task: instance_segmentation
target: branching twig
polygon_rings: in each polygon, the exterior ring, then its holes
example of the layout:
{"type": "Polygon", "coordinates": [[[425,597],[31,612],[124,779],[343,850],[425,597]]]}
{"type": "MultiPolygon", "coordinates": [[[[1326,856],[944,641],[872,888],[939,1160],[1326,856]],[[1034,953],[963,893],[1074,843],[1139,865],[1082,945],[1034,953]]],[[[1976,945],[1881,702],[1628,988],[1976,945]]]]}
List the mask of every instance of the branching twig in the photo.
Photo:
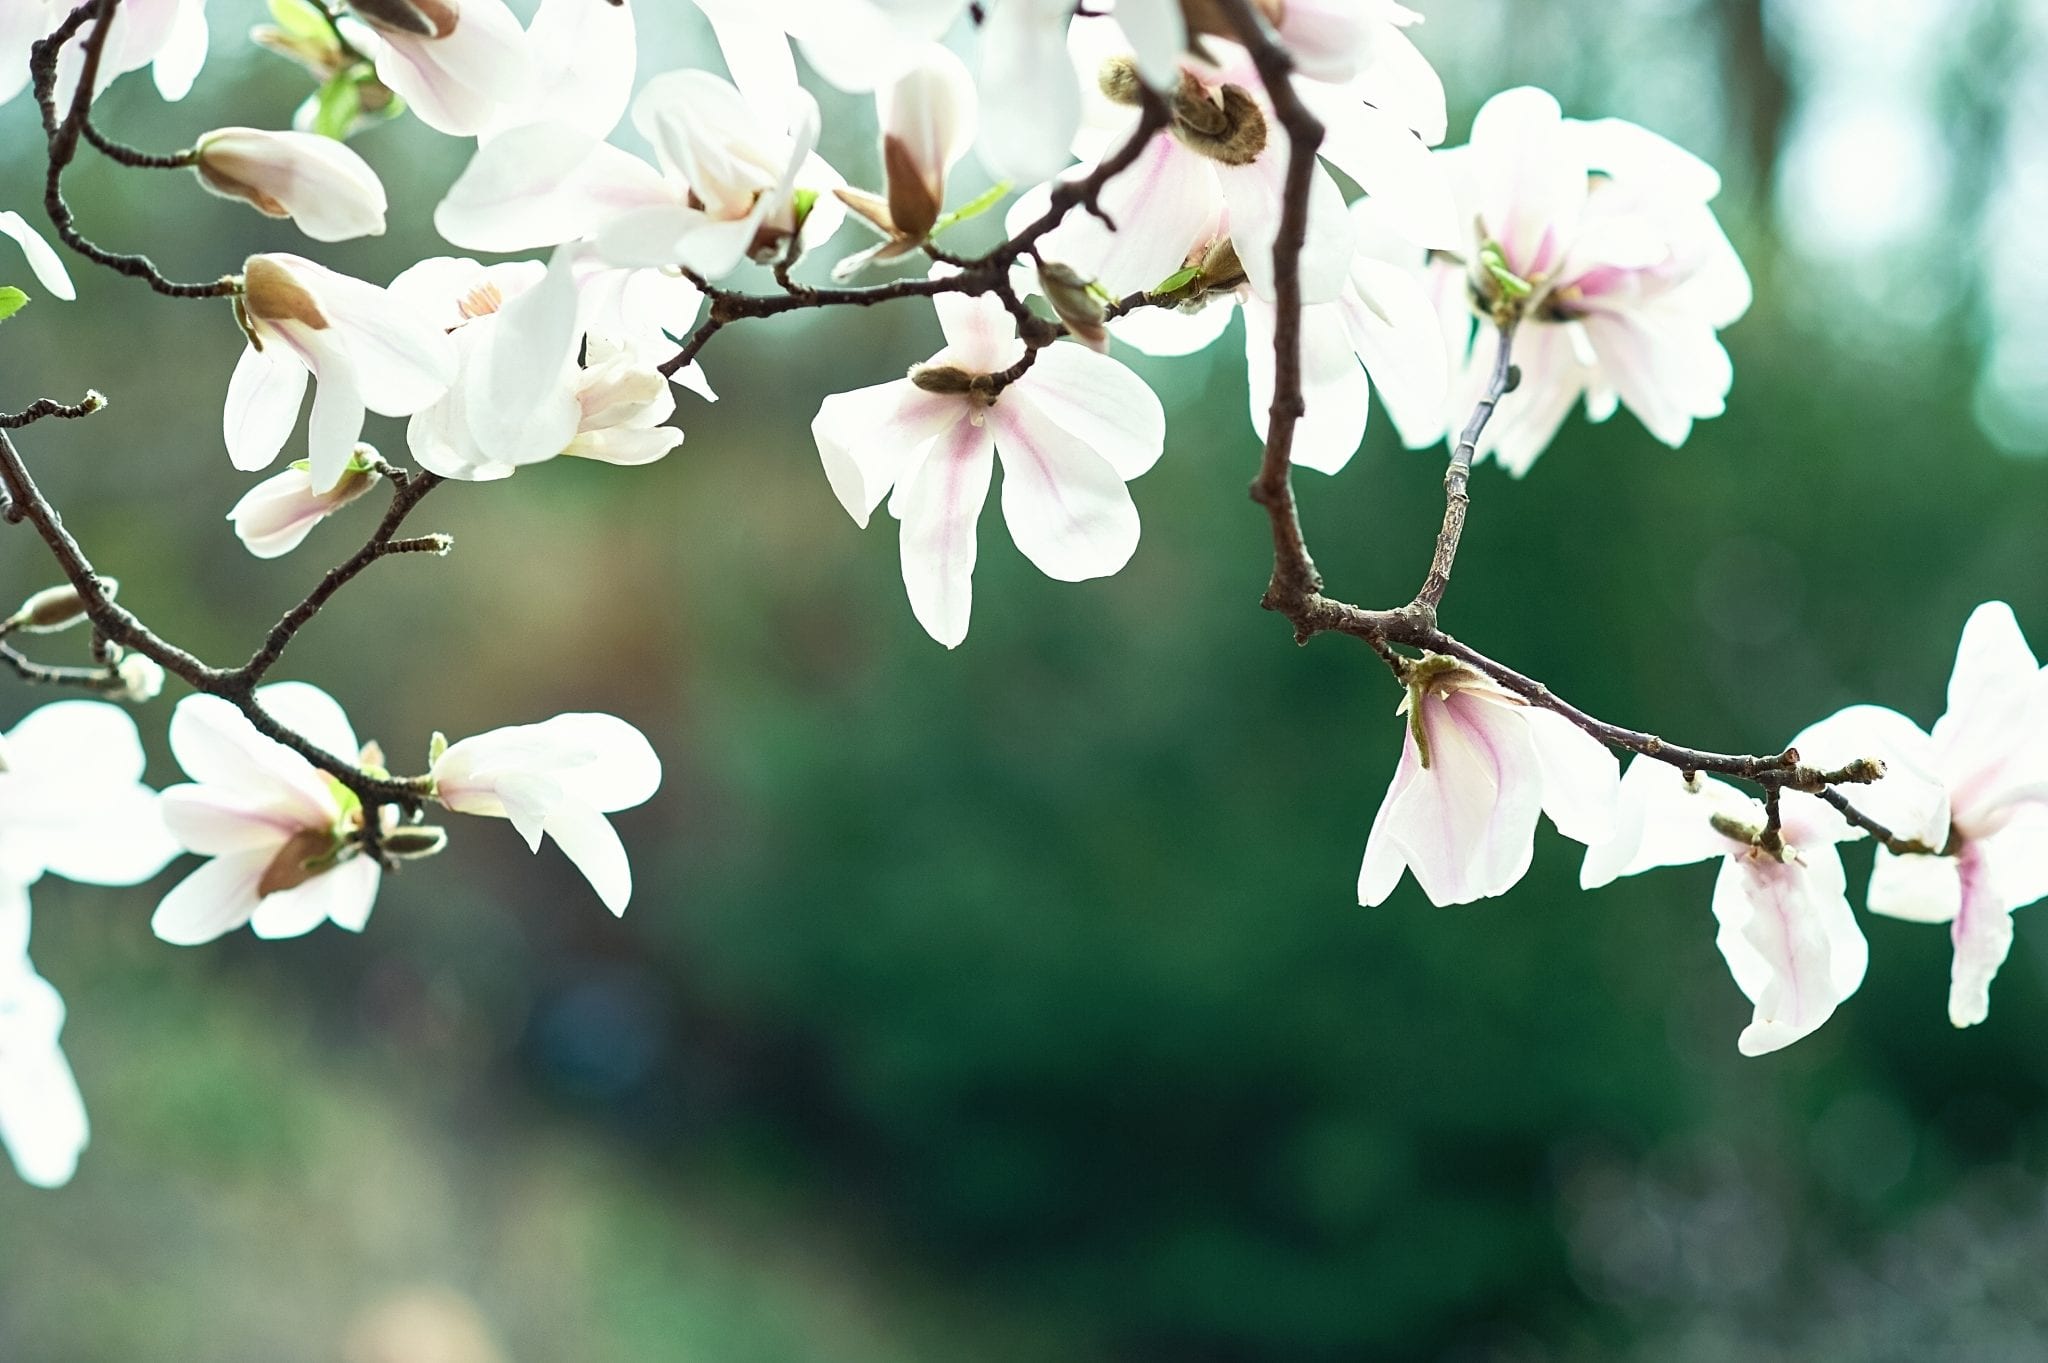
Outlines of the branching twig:
{"type": "Polygon", "coordinates": [[[1516,324],[1511,319],[1497,329],[1497,350],[1489,380],[1456,443],[1445,476],[1446,510],[1428,574],[1412,605],[1433,616],[1447,588],[1464,527],[1469,504],[1468,481],[1478,442],[1502,398],[1516,386],[1519,376],[1510,359],[1516,324]]]}

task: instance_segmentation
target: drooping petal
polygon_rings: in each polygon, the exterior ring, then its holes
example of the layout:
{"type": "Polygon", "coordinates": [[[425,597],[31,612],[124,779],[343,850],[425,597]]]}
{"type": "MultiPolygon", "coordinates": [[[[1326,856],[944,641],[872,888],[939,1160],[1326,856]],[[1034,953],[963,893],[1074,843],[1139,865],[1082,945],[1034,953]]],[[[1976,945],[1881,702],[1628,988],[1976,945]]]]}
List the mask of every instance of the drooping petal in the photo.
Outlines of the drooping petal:
{"type": "Polygon", "coordinates": [[[586,4],[579,0],[543,0],[526,30],[525,43],[537,81],[521,101],[500,106],[481,135],[487,138],[530,121],[538,113],[601,138],[610,133],[624,113],[635,80],[636,32],[630,5],[586,4]]]}
{"type": "Polygon", "coordinates": [[[1387,814],[1387,831],[1431,902],[1442,907],[1503,894],[1525,875],[1533,854],[1533,837],[1543,793],[1542,770],[1521,707],[1504,704],[1459,687],[1447,696],[1432,690],[1415,701],[1428,742],[1427,766],[1421,766],[1387,814]]]}
{"type": "Polygon", "coordinates": [[[614,916],[622,916],[630,898],[632,885],[630,865],[623,845],[611,823],[598,811],[579,801],[569,800],[551,806],[546,819],[546,831],[580,871],[614,916]]]}
{"type": "Polygon", "coordinates": [[[1035,405],[1031,391],[1010,390],[987,415],[1004,472],[1001,499],[1005,520],[1020,551],[1052,579],[1078,581],[1114,574],[1126,564],[1139,543],[1140,526],[1137,511],[1120,473],[1076,435],[1058,424],[1035,405]]]}
{"type": "Polygon", "coordinates": [[[315,493],[330,491],[341,481],[352,459],[368,412],[352,368],[331,365],[316,386],[308,426],[309,477],[315,493]]]}
{"type": "Polygon", "coordinates": [[[1966,843],[1955,860],[1960,895],[1951,926],[1953,953],[1948,1011],[1951,1023],[1958,1028],[1979,1024],[1988,1016],[1990,984],[2009,953],[2013,939],[2012,905],[2000,896],[1998,883],[1977,846],[1966,843]]]}
{"type": "Polygon", "coordinates": [[[1027,393],[1033,406],[1109,462],[1121,478],[1128,480],[1141,476],[1154,465],[1163,449],[1165,422],[1163,407],[1153,390],[1124,364],[1079,345],[1056,344],[1040,350],[1032,368],[1012,388],[1027,393]]]}
{"type": "Polygon", "coordinates": [[[1362,256],[1354,258],[1350,285],[1338,299],[1349,343],[1407,447],[1420,448],[1441,439],[1450,377],[1435,308],[1418,279],[1408,269],[1362,256]]]}
{"type": "Polygon", "coordinates": [[[172,945],[197,945],[209,942],[246,924],[257,910],[260,899],[257,888],[276,851],[273,847],[209,859],[165,895],[151,919],[151,929],[158,938],[172,945]]]}
{"type": "Polygon", "coordinates": [[[977,553],[976,523],[985,501],[993,469],[994,441],[989,426],[962,417],[933,441],[920,464],[901,480],[890,508],[901,518],[900,549],[903,576],[913,612],[930,635],[947,648],[955,647],[966,637],[971,609],[972,575],[977,553]]]}
{"type": "Polygon", "coordinates": [[[1716,814],[1762,827],[1762,806],[1713,777],[1701,776],[1689,786],[1676,766],[1648,757],[1636,756],[1621,777],[1616,804],[1616,821],[1612,836],[1589,847],[1581,872],[1581,888],[1596,889],[1623,875],[1633,875],[1652,868],[1688,864],[1736,850],[1740,846],[1712,826],[1716,814]]]}
{"type": "Polygon", "coordinates": [[[907,469],[914,467],[931,438],[950,423],[966,419],[962,403],[957,396],[927,393],[902,379],[827,397],[810,425],[831,488],[855,523],[865,529],[871,514],[907,469]]]}
{"type": "Polygon", "coordinates": [[[12,1034],[0,1039],[0,1145],[5,1147],[22,1179],[33,1186],[53,1189],[70,1181],[89,1136],[88,1120],[73,1074],[57,1042],[65,1011],[56,989],[25,967],[1,985],[0,1014],[12,1034]]]}
{"type": "Polygon", "coordinates": [[[280,346],[261,352],[252,346],[246,347],[232,375],[223,414],[223,435],[233,466],[244,471],[261,470],[274,462],[295,428],[309,376],[305,367],[280,346]]]}
{"type": "MultiPolygon", "coordinates": [[[[1949,797],[1937,771],[1933,742],[1910,719],[1885,707],[1856,704],[1803,730],[1791,742],[1805,764],[1825,770],[1839,769],[1864,758],[1884,763],[1885,777],[1873,783],[1843,786],[1840,791],[1862,812],[1889,828],[1895,835],[1940,849],[1947,841],[1950,822],[1949,797]]],[[[1841,841],[1861,836],[1861,830],[1841,826],[1840,816],[1816,800],[1787,798],[1787,817],[1801,816],[1815,827],[1798,841],[1841,841]]]]}
{"type": "Polygon", "coordinates": [[[1727,857],[1716,883],[1712,908],[1721,928],[1715,940],[1740,988],[1755,1006],[1754,1018],[1738,1037],[1738,1050],[1751,1057],[1779,1049],[1815,1031],[1860,984],[1867,964],[1867,946],[1846,899],[1846,883],[1840,859],[1831,845],[1799,850],[1799,859],[1788,863],[1754,849],[1727,857]]]}
{"type": "Polygon", "coordinates": [[[1953,921],[1961,903],[1961,881],[1956,858],[1933,855],[1897,855],[1879,847],[1867,895],[1867,907],[1875,913],[1911,921],[1932,923],[1953,921]]]}
{"type": "Polygon", "coordinates": [[[1613,836],[1616,821],[1621,772],[1613,751],[1559,714],[1532,706],[1523,712],[1542,771],[1542,808],[1562,834],[1591,848],[1613,836]]]}
{"type": "Polygon", "coordinates": [[[12,238],[21,248],[35,277],[53,296],[67,301],[76,299],[75,287],[61,259],[45,239],[15,211],[0,211],[0,234],[12,238]]]}
{"type": "Polygon", "coordinates": [[[264,896],[249,921],[250,930],[259,938],[271,940],[301,936],[331,920],[348,931],[360,932],[366,924],[382,874],[374,859],[358,855],[314,876],[299,885],[264,896]]]}

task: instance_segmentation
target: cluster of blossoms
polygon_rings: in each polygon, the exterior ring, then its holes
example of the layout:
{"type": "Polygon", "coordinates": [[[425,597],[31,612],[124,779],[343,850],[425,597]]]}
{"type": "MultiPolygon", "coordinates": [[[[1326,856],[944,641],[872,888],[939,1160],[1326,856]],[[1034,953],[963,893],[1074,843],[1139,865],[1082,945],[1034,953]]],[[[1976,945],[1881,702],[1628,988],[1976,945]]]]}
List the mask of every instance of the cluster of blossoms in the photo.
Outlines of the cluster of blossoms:
{"type": "MultiPolygon", "coordinates": [[[[433,215],[452,250],[524,257],[491,265],[457,253],[419,260],[380,286],[280,249],[253,255],[219,287],[247,344],[225,386],[222,439],[231,466],[251,474],[299,456],[236,499],[226,516],[251,555],[276,559],[382,483],[404,502],[440,480],[487,483],[567,455],[626,467],[657,462],[678,445],[676,385],[715,401],[696,354],[728,322],[832,303],[929,298],[945,345],[897,377],[823,398],[810,427],[827,485],[860,528],[887,502],[914,619],[948,649],[968,635],[979,523],[1000,463],[1002,518],[1019,550],[1052,579],[1114,575],[1139,548],[1140,514],[1130,486],[1163,455],[1166,413],[1114,347],[1173,357],[1212,345],[1242,313],[1252,431],[1264,440],[1284,382],[1301,400],[1290,461],[1335,475],[1363,444],[1374,392],[1401,440],[1526,472],[1579,402],[1596,421],[1624,406],[1670,446],[1723,408],[1733,373],[1718,335],[1748,309],[1750,281],[1712,213],[1719,177],[1698,158],[1635,124],[1570,119],[1536,88],[1496,94],[1451,148],[1443,85],[1409,36],[1422,17],[1394,0],[1115,0],[700,0],[732,77],[679,69],[632,87],[638,53],[630,5],[546,0],[523,28],[502,0],[269,0],[274,22],[252,35],[319,83],[287,129],[221,128],[148,165],[188,167],[204,187],[328,243],[383,233],[389,203],[378,174],[344,139],[404,111],[475,148],[433,215]],[[794,51],[837,88],[874,97],[880,187],[853,185],[819,155],[820,106],[797,81],[794,51]],[[1002,247],[962,257],[935,240],[1016,187],[1002,247]],[[394,468],[363,438],[370,413],[401,419],[414,470],[394,468]],[[854,291],[793,278],[820,257],[837,285],[893,269],[895,282],[854,291]],[[1302,177],[1286,127],[1302,114],[1324,129],[1302,177]],[[766,268],[780,293],[752,299],[727,281],[766,268]],[[996,187],[956,203],[972,155],[996,187]],[[970,56],[947,44],[970,20],[981,32],[970,56]],[[1483,428],[1470,448],[1456,434],[1476,407],[1483,428]],[[863,245],[832,248],[850,217],[863,245]],[[651,158],[617,144],[626,123],[651,158]]],[[[1953,1021],[1980,1021],[2019,906],[2048,893],[2048,686],[2008,610],[1987,606],[1967,627],[1946,716],[1927,735],[1893,712],[1857,706],[1801,734],[1760,801],[1654,751],[1620,772],[1612,733],[1465,660],[1387,652],[1406,687],[1403,756],[1367,840],[1358,898],[1377,905],[1408,871],[1439,905],[1503,894],[1528,870],[1539,814],[1587,848],[1584,884],[1718,855],[1720,946],[1756,1013],[1741,1049],[1771,1051],[1816,1028],[1861,981],[1866,957],[1836,845],[1876,832],[1884,839],[1867,907],[1954,925],[1953,1021]]],[[[207,858],[159,902],[154,931],[170,943],[364,928],[385,869],[443,846],[423,807],[508,819],[530,846],[553,838],[616,914],[631,895],[627,857],[606,815],[652,797],[661,765],[640,732],[614,717],[581,713],[429,747],[424,775],[395,778],[327,694],[300,682],[183,698],[169,728],[187,783],[148,793],[132,724],[103,702],[46,706],[10,735],[0,790],[0,1136],[32,1182],[64,1180],[85,1140],[84,1114],[57,1042],[62,1004],[28,964],[26,886],[45,870],[98,883],[139,883],[181,851],[207,858]]],[[[0,16],[0,103],[53,33],[59,110],[146,66],[166,99],[186,93],[207,52],[205,0],[125,0],[81,22],[59,0],[9,0],[0,16]],[[78,92],[90,46],[98,88],[78,92]]],[[[23,217],[0,216],[48,293],[74,296],[63,262],[23,217]]],[[[161,685],[140,654],[111,662],[132,699],[161,685]]],[[[1,633],[89,616],[73,607],[20,614],[1,633]]]]}

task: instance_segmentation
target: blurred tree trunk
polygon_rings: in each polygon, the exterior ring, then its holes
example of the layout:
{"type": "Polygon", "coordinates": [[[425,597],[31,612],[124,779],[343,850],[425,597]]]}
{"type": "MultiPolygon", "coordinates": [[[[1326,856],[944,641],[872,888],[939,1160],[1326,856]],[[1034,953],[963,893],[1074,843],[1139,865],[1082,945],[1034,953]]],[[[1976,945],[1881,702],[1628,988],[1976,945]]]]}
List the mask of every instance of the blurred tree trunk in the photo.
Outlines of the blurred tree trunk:
{"type": "Polygon", "coordinates": [[[1724,83],[1733,112],[1743,132],[1752,193],[1760,203],[1771,197],[1790,104],[1790,89],[1781,50],[1772,42],[1765,13],[1766,0],[1726,0],[1711,6],[1721,30],[1724,83]]]}

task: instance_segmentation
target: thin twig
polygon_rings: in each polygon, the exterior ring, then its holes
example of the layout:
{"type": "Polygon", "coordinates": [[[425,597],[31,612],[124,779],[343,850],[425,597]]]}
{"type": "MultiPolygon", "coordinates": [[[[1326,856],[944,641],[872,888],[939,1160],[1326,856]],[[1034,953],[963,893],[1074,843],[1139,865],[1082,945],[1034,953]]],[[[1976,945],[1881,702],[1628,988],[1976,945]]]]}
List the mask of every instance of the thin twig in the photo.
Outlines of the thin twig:
{"type": "Polygon", "coordinates": [[[1498,326],[1496,354],[1489,380],[1455,445],[1445,475],[1446,510],[1428,573],[1412,604],[1434,615],[1448,586],[1469,508],[1469,478],[1478,443],[1501,399],[1517,385],[1518,373],[1510,359],[1516,323],[1511,319],[1498,326]]]}

